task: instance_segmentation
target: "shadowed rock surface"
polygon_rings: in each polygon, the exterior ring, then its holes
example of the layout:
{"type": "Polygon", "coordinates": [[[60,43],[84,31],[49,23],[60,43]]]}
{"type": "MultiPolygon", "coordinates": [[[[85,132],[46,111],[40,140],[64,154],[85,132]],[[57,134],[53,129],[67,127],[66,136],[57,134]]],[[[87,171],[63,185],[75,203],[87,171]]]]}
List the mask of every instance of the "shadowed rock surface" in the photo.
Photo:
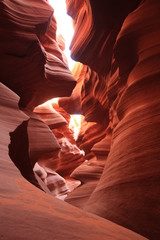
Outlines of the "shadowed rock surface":
{"type": "Polygon", "coordinates": [[[20,107],[33,109],[36,106],[46,101],[51,98],[70,95],[76,83],[72,75],[67,66],[62,60],[60,51],[56,50],[56,54],[53,49],[58,49],[58,45],[55,40],[56,30],[56,22],[53,16],[53,9],[44,1],[39,1],[35,6],[35,1],[33,0],[29,2],[24,0],[23,2],[6,0],[0,2],[0,12],[1,16],[0,20],[1,28],[1,36],[0,56],[2,60],[0,67],[0,78],[2,82],[20,96],[20,107]],[[41,44],[41,36],[45,34],[49,36],[52,29],[52,40],[50,44],[46,44],[50,46],[49,50],[44,43],[44,39],[41,44]],[[48,26],[53,18],[51,27],[48,26]],[[55,46],[52,43],[54,40],[55,46]],[[52,51],[49,51],[51,47],[52,51]]]}
{"type": "Polygon", "coordinates": [[[92,238],[106,239],[107,236],[114,239],[118,234],[118,239],[126,239],[130,238],[141,239],[145,239],[138,235],[111,222],[84,212],[50,196],[37,189],[37,188],[29,183],[25,180],[9,157],[8,152],[8,146],[10,142],[9,133],[14,131],[24,121],[28,120],[28,116],[18,109],[18,105],[19,97],[4,85],[0,84],[0,97],[1,109],[0,114],[1,138],[0,142],[1,152],[0,158],[1,172],[0,178],[1,206],[0,216],[1,220],[0,222],[1,238],[6,239],[30,239],[36,235],[39,239],[43,239],[47,236],[48,239],[53,239],[53,234],[56,239],[71,239],[75,238],[80,239],[94,239],[92,238]]]}
{"type": "Polygon", "coordinates": [[[160,0],[106,0],[98,2],[94,0],[67,0],[67,11],[72,16],[75,31],[70,48],[72,57],[82,63],[76,63],[71,73],[68,67],[66,58],[64,54],[65,43],[62,35],[56,36],[57,25],[53,10],[46,1],[40,0],[36,1],[2,0],[0,4],[0,31],[1,35],[0,56],[0,121],[1,134],[0,145],[0,153],[1,174],[0,178],[1,210],[0,232],[3,239],[32,239],[34,235],[40,239],[73,239],[150,239],[156,240],[160,238],[159,224],[160,220],[160,127],[160,79],[160,0]],[[83,114],[78,140],[74,140],[74,133],[69,125],[72,114],[83,114]],[[53,97],[61,97],[58,104],[39,105],[53,97]]]}
{"type": "MultiPolygon", "coordinates": [[[[158,239],[160,236],[159,224],[160,214],[159,208],[160,204],[159,196],[160,192],[160,161],[160,136],[159,127],[160,119],[160,100],[159,96],[160,84],[160,24],[159,13],[160,5],[159,1],[155,1],[145,0],[138,5],[127,1],[120,2],[102,1],[100,5],[94,1],[87,2],[81,1],[83,6],[76,5],[77,1],[68,1],[68,11],[75,20],[75,34],[71,46],[71,51],[76,60],[81,61],[93,68],[97,71],[98,76],[104,74],[106,85],[103,91],[99,87],[92,101],[92,104],[87,104],[87,99],[91,98],[92,94],[95,92],[95,88],[104,81],[99,77],[93,78],[93,82],[88,85],[84,80],[84,85],[81,91],[82,103],[82,109],[86,109],[85,114],[86,119],[91,119],[94,114],[99,118],[100,115],[95,103],[96,95],[106,92],[99,102],[102,106],[105,99],[109,110],[109,122],[108,126],[111,131],[111,145],[108,157],[106,160],[104,171],[95,189],[84,208],[85,210],[90,211],[142,234],[150,239],[158,239]],[[88,24],[86,16],[92,8],[92,12],[93,24],[90,25],[89,29],[94,28],[95,34],[92,35],[85,31],[85,37],[79,39],[77,35],[84,36],[84,29],[88,24]],[[101,38],[95,35],[97,31],[101,37],[105,33],[106,35],[102,43],[101,38]],[[96,111],[88,117],[93,108],[97,109],[97,116],[96,111]],[[111,48],[105,53],[107,45],[111,48]],[[128,13],[136,7],[136,9],[128,15],[128,13]],[[91,44],[93,40],[95,47],[91,44]],[[87,11],[87,4],[90,5],[87,11]],[[84,94],[84,88],[87,94],[84,94]]],[[[87,147],[90,148],[89,142],[94,138],[90,136],[87,147]]],[[[82,140],[87,132],[84,130],[81,138],[82,140]]],[[[106,126],[105,134],[107,138],[107,126],[106,126]]]]}

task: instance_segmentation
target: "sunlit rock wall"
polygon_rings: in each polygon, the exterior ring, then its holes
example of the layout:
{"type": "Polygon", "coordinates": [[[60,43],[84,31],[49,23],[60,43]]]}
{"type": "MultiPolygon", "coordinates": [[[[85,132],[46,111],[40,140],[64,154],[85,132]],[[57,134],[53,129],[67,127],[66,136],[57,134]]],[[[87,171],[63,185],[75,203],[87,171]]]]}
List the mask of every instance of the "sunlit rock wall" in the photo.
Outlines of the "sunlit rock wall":
{"type": "MultiPolygon", "coordinates": [[[[99,102],[101,107],[104,106],[102,102],[107,99],[109,118],[108,126],[105,131],[109,133],[111,137],[111,142],[109,154],[106,160],[104,171],[94,191],[88,201],[83,207],[88,211],[90,211],[135,231],[151,239],[158,239],[160,236],[159,224],[160,218],[160,201],[159,197],[160,193],[160,155],[159,151],[160,147],[160,133],[159,129],[160,117],[160,100],[159,96],[160,88],[160,20],[159,16],[160,4],[158,0],[132,1],[101,1],[101,5],[98,1],[84,1],[68,0],[68,13],[73,17],[75,26],[75,34],[71,46],[72,57],[88,66],[93,70],[97,72],[97,76],[90,83],[88,87],[86,81],[81,89],[81,106],[85,111],[86,118],[90,115],[90,119],[101,116],[95,103],[98,95],[103,97],[99,102]],[[104,90],[97,88],[97,92],[95,96],[95,90],[98,85],[104,84],[105,83],[104,90]],[[87,104],[87,100],[92,99],[93,96],[92,104],[87,104]],[[94,108],[95,106],[95,114],[89,115],[94,108]]],[[[108,142],[105,147],[108,149],[108,142]]],[[[92,141],[90,137],[87,141],[92,141]]]]}
{"type": "Polygon", "coordinates": [[[5,0],[0,2],[0,30],[1,34],[0,55],[2,60],[0,66],[0,78],[2,83],[0,87],[0,124],[2,136],[0,140],[1,152],[0,158],[1,170],[1,216],[0,227],[1,237],[5,239],[32,239],[34,235],[41,239],[47,238],[68,239],[146,239],[118,225],[120,225],[139,233],[150,239],[160,239],[159,226],[160,215],[159,208],[160,181],[159,160],[160,137],[159,128],[160,119],[159,114],[159,92],[160,88],[159,79],[160,26],[159,13],[160,5],[158,0],[132,1],[123,0],[105,1],[98,2],[94,0],[67,0],[68,13],[73,17],[75,32],[71,45],[72,57],[83,63],[76,66],[72,75],[67,66],[67,62],[63,53],[64,45],[62,36],[56,39],[56,23],[53,13],[53,9],[44,0],[18,1],[5,0]],[[68,113],[80,113],[84,115],[80,132],[77,142],[73,139],[73,133],[68,127],[70,117],[68,113]],[[52,97],[67,97],[60,100],[58,106],[36,107],[52,97]],[[55,196],[72,204],[103,217],[99,217],[73,207],[55,198],[55,196]],[[86,157],[82,156],[80,149],[86,150],[86,157]]]}
{"type": "MultiPolygon", "coordinates": [[[[62,126],[66,121],[52,110],[47,119],[39,110],[38,114],[31,112],[34,108],[45,100],[58,96],[69,96],[72,90],[75,85],[75,81],[67,67],[63,61],[61,52],[49,52],[50,48],[43,38],[43,46],[39,40],[49,27],[53,11],[46,1],[29,1],[24,0],[20,1],[17,0],[13,1],[5,0],[0,2],[0,30],[1,34],[0,55],[1,59],[0,68],[0,79],[2,83],[0,85],[0,130],[1,134],[0,143],[0,164],[1,168],[0,183],[0,189],[1,195],[0,204],[0,230],[1,238],[6,239],[32,239],[36,236],[39,239],[51,239],[55,238],[60,239],[95,239],[100,237],[100,239],[106,239],[106,236],[115,238],[118,235],[120,239],[130,238],[145,239],[136,234],[115,224],[91,214],[82,211],[73,207],[68,204],[53,197],[58,194],[62,200],[64,196],[59,191],[67,192],[67,187],[63,178],[49,169],[38,166],[37,161],[54,161],[55,169],[57,165],[57,155],[60,149],[60,145],[53,134],[52,127],[62,126]],[[35,173],[32,171],[35,163],[35,173]],[[56,184],[57,188],[53,189],[56,184]]],[[[52,21],[51,28],[55,29],[52,21]]]]}

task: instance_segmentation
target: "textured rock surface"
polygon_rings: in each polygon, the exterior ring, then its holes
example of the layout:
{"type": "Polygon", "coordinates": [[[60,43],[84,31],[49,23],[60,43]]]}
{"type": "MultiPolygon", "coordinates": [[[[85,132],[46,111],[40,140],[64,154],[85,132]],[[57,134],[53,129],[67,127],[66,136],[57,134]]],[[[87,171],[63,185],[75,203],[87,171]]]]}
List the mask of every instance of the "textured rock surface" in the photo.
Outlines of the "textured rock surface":
{"type": "Polygon", "coordinates": [[[91,152],[85,156],[85,160],[83,164],[82,164],[78,167],[72,172],[71,177],[75,179],[80,180],[82,184],[74,191],[68,194],[67,198],[65,200],[71,204],[78,207],[83,208],[81,209],[85,208],[87,202],[91,195],[95,189],[101,176],[104,169],[104,167],[106,163],[108,154],[110,150],[111,139],[111,135],[109,130],[108,130],[105,137],[100,141],[95,144],[94,145],[91,150],[93,151],[91,152]]]}
{"type": "Polygon", "coordinates": [[[29,152],[30,158],[33,164],[34,165],[37,161],[41,159],[50,161],[54,162],[54,169],[56,165],[57,167],[58,162],[55,161],[56,157],[57,156],[60,149],[58,142],[52,132],[48,127],[48,126],[41,121],[37,116],[34,116],[34,114],[31,114],[31,117],[29,121],[28,122],[28,128],[27,126],[29,145],[29,152]]]}
{"type": "Polygon", "coordinates": [[[124,0],[107,0],[99,2],[92,0],[67,0],[69,14],[73,17],[75,32],[71,45],[72,56],[85,64],[76,64],[72,75],[67,66],[67,62],[63,52],[65,46],[62,36],[56,37],[56,22],[53,14],[53,10],[45,1],[5,0],[0,2],[0,31],[1,35],[0,56],[2,60],[0,66],[0,79],[2,83],[0,90],[0,117],[1,137],[0,141],[1,153],[0,157],[1,171],[0,181],[1,203],[1,218],[0,227],[1,237],[5,239],[32,239],[33,235],[41,239],[53,239],[53,234],[56,239],[145,239],[129,230],[134,231],[150,239],[156,240],[160,238],[159,222],[160,218],[160,172],[159,155],[160,143],[160,100],[159,96],[160,88],[160,20],[159,15],[160,5],[159,0],[130,1],[124,0]],[[70,113],[84,113],[82,125],[77,142],[73,139],[73,133],[69,126],[70,115],[66,111],[70,113]],[[67,97],[59,100],[59,104],[66,110],[55,104],[55,110],[36,106],[51,98],[60,96],[67,97]],[[74,205],[101,216],[103,219],[74,207],[53,197],[54,195],[74,205]],[[86,152],[85,157],[81,155],[78,147],[86,152]],[[77,80],[77,84],[70,98],[75,82],[74,76],[77,80]],[[39,116],[31,112],[34,108],[39,116]],[[18,168],[21,173],[29,182],[21,177],[18,168]],[[122,225],[130,230],[124,228],[117,225],[122,225]],[[39,168],[35,169],[39,163],[39,168]]]}
{"type": "Polygon", "coordinates": [[[70,95],[76,82],[67,67],[61,59],[62,54],[56,50],[57,51],[48,51],[59,47],[54,38],[56,33],[56,26],[54,16],[51,26],[46,34],[50,36],[51,29],[53,35],[52,40],[48,48],[47,48],[45,44],[41,45],[41,36],[46,32],[53,14],[53,9],[44,1],[39,1],[36,5],[34,0],[28,2],[24,0],[22,4],[17,1],[12,1],[6,0],[0,2],[0,11],[1,37],[0,56],[3,60],[0,65],[0,77],[1,81],[20,96],[20,106],[32,109],[39,104],[44,102],[50,98],[70,95]],[[52,42],[54,42],[54,47],[52,42]]]}
{"type": "Polygon", "coordinates": [[[65,176],[69,176],[75,168],[81,164],[83,161],[84,163],[84,157],[83,153],[75,144],[71,144],[66,138],[61,138],[59,141],[61,148],[61,150],[59,156],[59,165],[57,169],[57,171],[60,175],[65,176]]]}
{"type": "Polygon", "coordinates": [[[105,137],[106,133],[106,125],[104,124],[93,122],[86,122],[85,119],[82,123],[79,135],[77,141],[77,145],[78,145],[80,149],[82,149],[87,153],[89,153],[94,144],[96,143],[105,137]]]}
{"type": "MultiPolygon", "coordinates": [[[[153,1],[149,0],[141,1],[108,1],[110,0],[99,3],[95,1],[68,1],[68,11],[75,21],[75,34],[71,46],[72,55],[77,60],[89,65],[91,69],[97,71],[97,78],[95,73],[92,74],[88,88],[85,80],[81,93],[81,103],[87,120],[94,119],[98,122],[98,113],[95,101],[96,97],[102,93],[102,98],[99,102],[102,107],[102,101],[106,100],[109,111],[109,125],[111,137],[111,148],[106,162],[104,171],[96,188],[85,206],[82,204],[85,209],[95,213],[142,234],[150,239],[158,239],[160,236],[159,224],[160,218],[160,213],[159,209],[160,203],[159,197],[160,193],[160,165],[159,161],[160,137],[159,127],[160,119],[160,100],[159,96],[160,84],[159,77],[160,79],[160,21],[159,16],[160,4],[158,0],[153,1]],[[100,87],[103,82],[103,78],[105,78],[104,90],[100,87]],[[89,104],[86,103],[90,100],[89,104]]],[[[96,133],[96,123],[92,126],[94,135],[90,135],[83,126],[79,138],[80,141],[86,138],[79,147],[91,149],[89,144],[95,138],[101,140],[104,136],[99,139],[96,133]]],[[[101,131],[107,137],[107,129],[101,131]]],[[[81,196],[86,192],[84,191],[81,196]]]]}
{"type": "Polygon", "coordinates": [[[109,70],[111,63],[113,46],[120,28],[123,21],[130,11],[134,9],[141,0],[133,0],[129,1],[125,0],[113,0],[115,1],[107,0],[102,0],[100,5],[96,0],[87,1],[81,0],[67,0],[68,12],[72,17],[74,21],[75,25],[75,33],[71,45],[71,51],[72,57],[78,61],[82,62],[98,72],[102,74],[106,74],[107,70],[109,70]]]}
{"type": "Polygon", "coordinates": [[[1,238],[6,239],[31,239],[34,235],[40,239],[46,238],[51,239],[56,238],[61,240],[62,239],[106,239],[106,235],[108,238],[115,239],[118,235],[118,239],[145,239],[138,235],[111,222],[84,212],[50,196],[37,189],[23,178],[11,160],[8,155],[8,144],[10,143],[9,132],[13,132],[24,121],[28,120],[28,116],[26,115],[18,109],[18,105],[19,97],[10,90],[1,84],[0,87],[0,128],[1,133],[0,146],[1,153],[0,158],[1,171],[0,180],[1,204],[0,217],[1,218],[0,225],[1,238]]]}
{"type": "Polygon", "coordinates": [[[88,161],[87,157],[89,156],[85,156],[86,158],[85,162],[78,167],[72,172],[71,177],[74,179],[80,180],[81,182],[81,186],[80,186],[75,190],[73,192],[69,193],[66,199],[65,200],[71,204],[78,207],[83,208],[84,208],[92,192],[93,192],[97,185],[98,181],[100,178],[104,168],[104,163],[106,162],[99,159],[98,159],[93,155],[95,154],[90,154],[89,159],[88,161]]]}
{"type": "Polygon", "coordinates": [[[82,64],[77,62],[77,63],[74,64],[72,71],[72,73],[75,78],[77,82],[77,83],[73,91],[71,96],[69,97],[60,98],[59,101],[59,106],[64,108],[68,113],[73,114],[82,114],[81,103],[81,92],[82,86],[84,81],[87,68],[88,67],[82,64]]]}
{"type": "Polygon", "coordinates": [[[61,115],[52,107],[51,103],[47,103],[43,105],[41,105],[39,106],[34,109],[34,112],[38,115],[39,115],[42,120],[52,129],[60,127],[67,124],[67,121],[61,116],[63,115],[61,115]]]}
{"type": "Polygon", "coordinates": [[[44,182],[43,186],[42,184],[40,184],[43,189],[43,187],[44,183],[46,185],[47,191],[44,192],[48,192],[52,195],[62,200],[64,200],[67,195],[68,191],[69,193],[69,188],[67,186],[65,179],[58,174],[54,171],[51,169],[41,167],[38,163],[36,163],[33,169],[36,175],[37,178],[37,176],[44,182]]]}

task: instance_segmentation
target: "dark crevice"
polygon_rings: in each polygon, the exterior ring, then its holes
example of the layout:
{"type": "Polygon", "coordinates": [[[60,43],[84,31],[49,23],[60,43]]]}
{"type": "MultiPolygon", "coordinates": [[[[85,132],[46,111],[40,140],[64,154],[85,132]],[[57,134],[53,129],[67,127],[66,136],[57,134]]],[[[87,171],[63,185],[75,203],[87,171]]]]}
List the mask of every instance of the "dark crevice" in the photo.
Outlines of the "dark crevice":
{"type": "Polygon", "coordinates": [[[11,159],[16,166],[19,170],[24,178],[34,185],[42,190],[38,182],[35,177],[33,170],[33,167],[30,161],[29,154],[29,144],[28,137],[27,133],[28,121],[25,121],[15,129],[15,131],[10,133],[10,143],[8,147],[9,147],[9,155],[11,159]]]}

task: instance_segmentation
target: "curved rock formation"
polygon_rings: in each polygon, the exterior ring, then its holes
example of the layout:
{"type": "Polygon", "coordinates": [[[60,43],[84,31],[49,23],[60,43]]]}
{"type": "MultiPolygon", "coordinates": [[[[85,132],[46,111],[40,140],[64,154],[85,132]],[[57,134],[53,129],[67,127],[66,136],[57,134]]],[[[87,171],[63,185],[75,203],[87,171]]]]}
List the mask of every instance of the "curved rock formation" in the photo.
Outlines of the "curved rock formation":
{"type": "Polygon", "coordinates": [[[101,74],[106,75],[107,71],[110,69],[113,51],[113,47],[118,33],[125,18],[128,14],[130,12],[136,7],[140,0],[133,0],[129,1],[125,0],[113,0],[115,1],[107,0],[102,0],[100,5],[96,0],[86,0],[88,1],[80,0],[66,0],[67,6],[68,14],[73,18],[75,26],[75,32],[72,40],[71,47],[71,54],[74,59],[83,63],[90,66],[94,70],[101,74]]]}
{"type": "Polygon", "coordinates": [[[31,109],[53,97],[68,96],[70,95],[76,83],[68,68],[59,56],[63,56],[58,49],[58,45],[55,40],[56,29],[56,25],[54,17],[52,18],[53,10],[45,1],[40,1],[36,5],[34,0],[29,2],[25,1],[21,4],[17,1],[6,0],[1,2],[0,3],[0,11],[1,17],[0,21],[1,27],[1,36],[0,56],[2,60],[0,67],[0,78],[2,82],[20,96],[20,107],[31,109]],[[41,44],[41,36],[45,34],[48,36],[45,38],[46,44],[41,44]],[[48,49],[48,39],[50,36],[50,31],[52,34],[52,40],[48,49]],[[49,22],[53,19],[51,27],[49,28],[49,22]],[[49,51],[51,48],[56,50],[49,51]],[[46,50],[45,52],[44,46],[46,50]]]}
{"type": "Polygon", "coordinates": [[[47,104],[37,106],[34,110],[35,113],[40,116],[40,117],[50,128],[51,129],[59,128],[60,127],[67,124],[67,122],[64,117],[60,114],[52,107],[51,103],[45,103],[47,104]]]}
{"type": "Polygon", "coordinates": [[[37,176],[45,183],[43,184],[40,183],[42,189],[45,184],[48,189],[44,191],[62,200],[64,200],[67,195],[68,191],[69,193],[69,189],[67,186],[65,179],[58,174],[54,171],[45,167],[44,168],[42,167],[37,163],[36,163],[33,170],[36,175],[37,178],[37,176]]]}
{"type": "Polygon", "coordinates": [[[65,200],[71,204],[81,208],[84,208],[90,196],[96,187],[99,179],[100,179],[102,173],[104,168],[104,162],[99,160],[99,158],[97,162],[97,158],[92,154],[88,160],[86,155],[86,160],[78,167],[72,172],[71,177],[74,179],[80,180],[82,184],[77,189],[72,192],[68,194],[67,198],[65,200]]]}
{"type": "Polygon", "coordinates": [[[84,150],[86,152],[84,153],[89,153],[94,144],[101,140],[105,137],[106,133],[106,124],[104,124],[93,122],[86,122],[84,119],[82,122],[81,129],[79,133],[77,141],[77,146],[78,144],[79,148],[84,150]]]}
{"type": "Polygon", "coordinates": [[[144,239],[144,238],[136,234],[113,223],[77,209],[62,201],[45,194],[26,181],[20,174],[8,155],[8,144],[10,143],[9,132],[13,132],[24,121],[28,120],[29,117],[19,110],[18,105],[19,97],[9,89],[1,84],[0,85],[0,129],[1,133],[0,146],[1,151],[0,158],[1,171],[0,180],[1,204],[0,219],[1,217],[0,226],[1,238],[10,240],[13,239],[31,239],[34,235],[40,239],[48,238],[53,240],[53,236],[58,239],[62,240],[67,238],[68,239],[75,237],[79,239],[91,239],[95,238],[106,239],[106,236],[115,238],[117,235],[119,239],[144,239]]]}
{"type": "Polygon", "coordinates": [[[61,138],[60,140],[59,138],[60,147],[61,145],[61,150],[59,156],[59,165],[57,169],[57,172],[61,175],[66,177],[70,175],[76,167],[83,163],[85,158],[84,157],[84,152],[81,151],[76,145],[77,144],[72,144],[66,139],[68,138],[61,138]]]}
{"type": "MultiPolygon", "coordinates": [[[[104,171],[96,188],[92,194],[87,204],[82,205],[87,210],[95,213],[142,234],[150,239],[157,239],[160,237],[159,224],[160,216],[159,207],[160,203],[159,198],[160,190],[159,185],[160,181],[159,162],[160,134],[158,126],[160,121],[159,114],[159,98],[160,56],[159,52],[160,40],[160,27],[159,12],[160,6],[158,0],[153,1],[149,0],[141,1],[102,1],[100,5],[97,1],[67,1],[69,14],[73,17],[75,25],[75,34],[71,46],[72,55],[75,59],[88,65],[97,72],[92,74],[93,76],[87,88],[88,81],[84,83],[83,89],[81,92],[81,102],[84,113],[87,120],[95,119],[98,123],[99,114],[95,101],[96,97],[94,93],[97,86],[102,84],[104,79],[105,86],[103,91],[99,87],[97,91],[99,95],[104,91],[104,96],[99,103],[102,108],[102,100],[107,99],[109,114],[109,127],[112,133],[111,138],[111,148],[106,162],[104,171]],[[94,114],[90,114],[91,110],[95,108],[94,114]],[[90,104],[86,102],[90,99],[90,104]]],[[[95,138],[89,134],[89,131],[80,132],[79,139],[83,139],[86,134],[89,149],[89,143],[95,138]]],[[[92,132],[96,132],[96,122],[92,132]]],[[[103,129],[102,132],[107,134],[107,130],[103,129]]],[[[83,190],[80,195],[83,196],[83,190]]],[[[101,139],[97,139],[99,142],[105,135],[101,139]]]]}
{"type": "MultiPolygon", "coordinates": [[[[159,208],[159,200],[160,188],[158,187],[160,182],[159,161],[159,138],[160,134],[158,126],[160,121],[159,114],[159,73],[159,56],[160,58],[159,49],[159,29],[160,23],[158,15],[158,10],[160,6],[158,1],[148,1],[142,2],[136,10],[127,17],[117,38],[114,50],[114,57],[112,62],[110,76],[105,79],[108,81],[108,90],[109,92],[108,99],[110,111],[110,119],[113,130],[111,148],[105,167],[103,174],[94,192],[90,198],[85,209],[88,210],[138,232],[151,239],[156,239],[160,237],[159,224],[160,215],[159,208]]],[[[92,66],[92,63],[88,65],[92,66]]],[[[97,68],[100,73],[101,71],[97,68]]]]}
{"type": "Polygon", "coordinates": [[[71,96],[69,97],[64,97],[59,99],[59,106],[66,110],[68,113],[73,114],[82,114],[81,103],[81,92],[82,86],[84,81],[87,68],[88,67],[80,63],[75,63],[72,70],[72,73],[75,78],[77,82],[77,83],[73,91],[71,96]]]}
{"type": "Polygon", "coordinates": [[[103,0],[99,2],[92,0],[67,0],[68,12],[73,18],[75,32],[71,45],[72,57],[84,64],[76,64],[72,74],[68,68],[66,59],[63,52],[65,46],[62,36],[56,37],[56,22],[53,14],[53,10],[45,0],[32,1],[22,0],[2,0],[0,4],[0,31],[1,35],[0,56],[2,60],[0,66],[0,101],[0,127],[1,136],[0,143],[1,153],[0,157],[1,171],[0,181],[1,203],[1,219],[0,226],[1,238],[8,239],[32,239],[33,235],[40,239],[76,239],[146,239],[156,240],[160,238],[159,222],[160,218],[160,186],[159,154],[160,144],[160,100],[159,96],[160,88],[160,21],[159,14],[160,4],[159,0],[103,0]],[[68,113],[83,113],[82,125],[77,142],[73,138],[73,131],[69,129],[70,116],[68,113]],[[54,104],[48,108],[38,105],[53,97],[66,97],[59,100],[60,106],[54,104]],[[83,211],[55,198],[56,196],[78,207],[83,209],[83,211]],[[86,155],[82,156],[80,149],[84,150],[86,155]],[[71,96],[72,89],[76,86],[71,96]]]}

